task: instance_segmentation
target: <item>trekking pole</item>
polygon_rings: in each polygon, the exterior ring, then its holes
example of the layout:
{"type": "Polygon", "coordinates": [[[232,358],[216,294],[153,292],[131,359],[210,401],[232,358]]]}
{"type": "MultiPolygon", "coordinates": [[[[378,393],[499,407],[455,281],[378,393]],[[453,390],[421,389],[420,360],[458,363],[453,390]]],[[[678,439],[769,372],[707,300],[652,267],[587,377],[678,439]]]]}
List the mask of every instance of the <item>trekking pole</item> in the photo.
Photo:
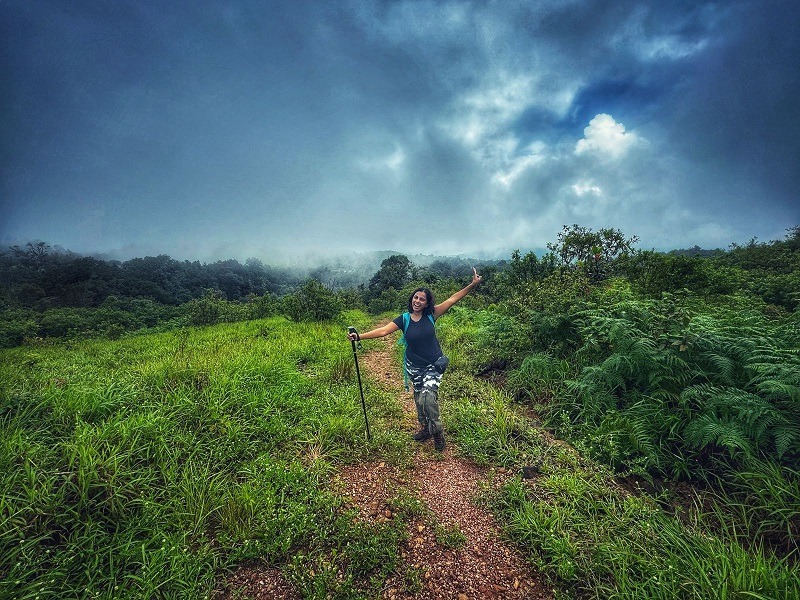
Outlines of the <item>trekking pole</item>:
{"type": "MultiPolygon", "coordinates": [[[[351,342],[355,365],[360,393],[366,428],[366,436],[368,441],[371,441],[371,435],[367,415],[359,367],[356,349],[356,341],[351,339],[351,342]]],[[[353,326],[348,328],[349,333],[357,333],[356,329],[353,326]]]]}

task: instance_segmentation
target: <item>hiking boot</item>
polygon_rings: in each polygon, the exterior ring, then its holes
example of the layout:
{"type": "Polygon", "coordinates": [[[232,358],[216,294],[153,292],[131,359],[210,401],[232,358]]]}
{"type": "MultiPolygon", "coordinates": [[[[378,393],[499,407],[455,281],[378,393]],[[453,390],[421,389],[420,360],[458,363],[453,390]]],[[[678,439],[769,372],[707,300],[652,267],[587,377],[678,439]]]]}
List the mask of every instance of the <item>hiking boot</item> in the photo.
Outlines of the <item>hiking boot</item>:
{"type": "Polygon", "coordinates": [[[443,431],[439,431],[439,432],[433,435],[434,441],[434,446],[437,451],[443,451],[445,447],[445,439],[443,431]]]}
{"type": "Polygon", "coordinates": [[[422,426],[420,430],[412,436],[415,441],[420,442],[424,442],[434,436],[429,433],[427,426],[422,426]]]}

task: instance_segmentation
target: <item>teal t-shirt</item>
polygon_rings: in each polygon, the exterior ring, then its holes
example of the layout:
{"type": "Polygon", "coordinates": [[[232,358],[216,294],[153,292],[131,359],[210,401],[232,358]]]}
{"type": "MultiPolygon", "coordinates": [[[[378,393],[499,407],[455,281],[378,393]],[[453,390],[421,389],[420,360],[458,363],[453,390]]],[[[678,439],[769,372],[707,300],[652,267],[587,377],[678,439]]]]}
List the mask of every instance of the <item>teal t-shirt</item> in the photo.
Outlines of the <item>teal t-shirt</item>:
{"type": "MultiPolygon", "coordinates": [[[[404,332],[407,345],[406,357],[414,366],[424,367],[434,363],[442,354],[440,344],[436,336],[434,324],[425,313],[420,320],[415,322],[413,318],[409,318],[408,330],[404,332]]],[[[404,324],[403,314],[393,321],[402,332],[404,324]]]]}

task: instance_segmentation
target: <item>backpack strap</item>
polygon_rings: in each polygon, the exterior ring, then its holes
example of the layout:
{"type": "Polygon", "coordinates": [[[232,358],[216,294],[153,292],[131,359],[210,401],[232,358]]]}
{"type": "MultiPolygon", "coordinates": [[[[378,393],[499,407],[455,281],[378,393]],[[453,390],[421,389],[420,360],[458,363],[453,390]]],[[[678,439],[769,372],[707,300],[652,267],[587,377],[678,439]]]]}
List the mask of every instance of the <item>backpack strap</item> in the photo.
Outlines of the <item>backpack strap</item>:
{"type": "Polygon", "coordinates": [[[410,312],[404,312],[402,316],[403,318],[403,328],[402,330],[403,334],[398,341],[398,345],[403,345],[404,349],[403,354],[403,363],[402,367],[404,376],[404,386],[406,391],[410,390],[408,374],[406,365],[407,353],[407,341],[405,337],[405,333],[408,328],[410,320],[410,312]]]}

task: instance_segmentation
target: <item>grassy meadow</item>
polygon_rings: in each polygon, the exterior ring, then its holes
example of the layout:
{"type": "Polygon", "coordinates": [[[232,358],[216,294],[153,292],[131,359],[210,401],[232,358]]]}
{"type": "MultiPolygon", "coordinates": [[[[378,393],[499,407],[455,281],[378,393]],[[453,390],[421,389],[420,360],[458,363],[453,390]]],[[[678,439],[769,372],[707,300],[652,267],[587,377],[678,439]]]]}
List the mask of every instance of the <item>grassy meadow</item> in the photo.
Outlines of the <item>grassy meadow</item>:
{"type": "MultiPolygon", "coordinates": [[[[75,598],[212,598],[228,572],[252,560],[278,567],[306,598],[378,598],[389,574],[411,568],[398,555],[408,522],[424,508],[399,489],[391,521],[369,524],[355,519],[330,479],[341,464],[376,459],[407,467],[413,447],[406,434],[388,425],[401,413],[397,396],[365,378],[365,393],[373,439],[367,443],[350,343],[345,338],[346,326],[368,327],[372,318],[353,310],[325,323],[294,323],[279,317],[124,338],[31,345],[0,351],[0,599],[75,598]]],[[[470,353],[475,351],[473,324],[467,311],[442,321],[440,332],[453,364],[442,388],[443,416],[450,440],[480,465],[518,470],[525,465],[537,466],[533,486],[516,476],[498,490],[488,485],[479,500],[493,510],[507,535],[548,579],[559,598],[665,598],[793,599],[800,597],[797,567],[757,545],[744,548],[734,533],[693,518],[677,519],[649,495],[631,495],[616,484],[613,472],[551,437],[503,390],[470,374],[470,353]]]]}
{"type": "Polygon", "coordinates": [[[404,450],[379,425],[383,412],[392,409],[366,387],[376,430],[371,448],[367,446],[351,351],[341,324],[294,324],[279,318],[115,340],[10,349],[2,353],[0,423],[0,598],[206,598],[227,569],[254,557],[286,567],[289,578],[310,596],[322,585],[306,577],[307,566],[325,556],[343,556],[349,567],[337,588],[346,589],[349,579],[366,579],[394,566],[397,530],[365,530],[340,511],[341,501],[326,488],[334,464],[361,459],[370,452],[387,456],[404,450]]]}

